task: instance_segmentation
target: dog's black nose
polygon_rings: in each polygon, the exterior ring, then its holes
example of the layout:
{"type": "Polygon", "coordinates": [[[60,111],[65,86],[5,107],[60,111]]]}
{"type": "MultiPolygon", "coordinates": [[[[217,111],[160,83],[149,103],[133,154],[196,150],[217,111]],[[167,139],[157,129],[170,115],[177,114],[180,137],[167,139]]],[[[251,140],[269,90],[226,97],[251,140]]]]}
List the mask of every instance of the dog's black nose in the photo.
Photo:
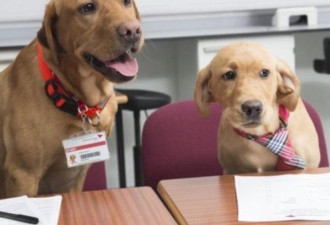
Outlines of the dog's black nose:
{"type": "Polygon", "coordinates": [[[130,42],[134,42],[132,43],[139,41],[141,38],[142,33],[140,23],[137,21],[132,21],[123,23],[121,25],[120,24],[117,30],[118,34],[127,41],[130,42]]]}
{"type": "Polygon", "coordinates": [[[262,112],[263,107],[262,102],[261,102],[257,100],[250,100],[252,101],[247,101],[242,104],[241,107],[242,111],[244,112],[247,117],[251,118],[255,118],[259,116],[262,112]]]}

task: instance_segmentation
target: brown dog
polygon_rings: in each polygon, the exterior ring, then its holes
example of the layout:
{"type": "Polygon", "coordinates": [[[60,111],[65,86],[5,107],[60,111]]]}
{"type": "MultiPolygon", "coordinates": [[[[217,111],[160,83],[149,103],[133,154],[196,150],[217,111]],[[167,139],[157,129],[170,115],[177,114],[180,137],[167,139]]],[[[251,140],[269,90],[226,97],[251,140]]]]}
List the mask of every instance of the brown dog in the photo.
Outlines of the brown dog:
{"type": "Polygon", "coordinates": [[[281,129],[280,112],[289,112],[287,132],[296,158],[300,158],[303,162],[305,167],[309,168],[318,167],[320,160],[320,156],[317,133],[300,97],[300,81],[284,62],[274,57],[258,44],[242,42],[223,47],[208,66],[199,72],[195,89],[195,101],[199,110],[205,118],[208,114],[208,107],[211,102],[217,102],[224,108],[218,131],[218,158],[226,173],[232,174],[250,172],[275,170],[279,162],[279,158],[283,159],[256,141],[265,135],[276,135],[281,129]]]}
{"type": "Polygon", "coordinates": [[[88,166],[81,166],[68,169],[61,141],[73,134],[82,131],[83,123],[77,107],[83,110],[101,105],[102,110],[88,116],[91,123],[86,127],[90,130],[104,130],[109,136],[114,120],[114,116],[117,110],[117,101],[112,84],[130,80],[135,77],[137,70],[136,60],[131,57],[129,51],[137,52],[143,44],[143,39],[137,9],[133,0],[97,0],[93,1],[67,0],[52,0],[47,6],[42,27],[38,33],[38,37],[22,50],[15,61],[0,76],[1,101],[0,114],[1,133],[0,146],[0,197],[6,197],[26,194],[32,196],[39,194],[56,193],[82,190],[88,166]],[[48,86],[43,78],[38,60],[37,47],[39,42],[41,59],[55,77],[48,86]],[[63,89],[60,93],[68,98],[52,96],[52,100],[47,95],[51,95],[56,88],[63,89]],[[78,98],[83,106],[77,104],[78,98]]]}

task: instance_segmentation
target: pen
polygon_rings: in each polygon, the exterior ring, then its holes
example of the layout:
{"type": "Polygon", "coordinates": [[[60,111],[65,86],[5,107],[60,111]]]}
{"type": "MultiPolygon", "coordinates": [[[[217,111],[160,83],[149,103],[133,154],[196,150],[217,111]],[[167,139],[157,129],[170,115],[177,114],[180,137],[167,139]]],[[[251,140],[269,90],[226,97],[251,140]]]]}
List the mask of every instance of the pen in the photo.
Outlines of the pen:
{"type": "Polygon", "coordinates": [[[0,211],[0,217],[13,220],[22,222],[32,224],[37,224],[39,223],[39,219],[35,217],[19,214],[16,214],[4,212],[0,211]]]}

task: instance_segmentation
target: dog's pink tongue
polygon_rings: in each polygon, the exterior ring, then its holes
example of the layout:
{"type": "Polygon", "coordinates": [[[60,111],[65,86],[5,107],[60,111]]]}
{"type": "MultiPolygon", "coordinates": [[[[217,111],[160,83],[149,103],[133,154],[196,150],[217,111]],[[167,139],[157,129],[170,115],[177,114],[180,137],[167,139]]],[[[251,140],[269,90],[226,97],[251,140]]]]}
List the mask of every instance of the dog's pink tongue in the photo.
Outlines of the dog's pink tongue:
{"type": "Polygon", "coordinates": [[[131,77],[136,75],[138,71],[138,64],[136,59],[131,57],[128,57],[130,58],[124,61],[118,61],[108,62],[106,65],[106,66],[116,70],[117,71],[121,74],[125,76],[131,77]]]}

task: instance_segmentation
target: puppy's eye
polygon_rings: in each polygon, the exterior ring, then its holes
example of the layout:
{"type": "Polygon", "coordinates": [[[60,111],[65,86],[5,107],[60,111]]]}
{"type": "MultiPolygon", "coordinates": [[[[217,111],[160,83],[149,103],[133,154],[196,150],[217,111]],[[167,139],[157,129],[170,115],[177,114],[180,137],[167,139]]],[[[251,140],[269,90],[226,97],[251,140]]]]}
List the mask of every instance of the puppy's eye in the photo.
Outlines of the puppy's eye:
{"type": "Polygon", "coordinates": [[[131,0],[123,0],[124,5],[127,6],[131,4],[131,0]]]}
{"type": "Polygon", "coordinates": [[[80,7],[79,11],[83,14],[86,14],[94,12],[96,9],[96,5],[93,3],[89,3],[87,4],[86,4],[81,7],[80,7]]]}
{"type": "Polygon", "coordinates": [[[222,76],[223,79],[226,80],[231,80],[235,79],[236,75],[236,73],[232,71],[230,71],[228,72],[223,75],[222,76]]]}
{"type": "Polygon", "coordinates": [[[270,71],[266,69],[262,69],[260,72],[260,77],[265,78],[269,76],[270,71]]]}

